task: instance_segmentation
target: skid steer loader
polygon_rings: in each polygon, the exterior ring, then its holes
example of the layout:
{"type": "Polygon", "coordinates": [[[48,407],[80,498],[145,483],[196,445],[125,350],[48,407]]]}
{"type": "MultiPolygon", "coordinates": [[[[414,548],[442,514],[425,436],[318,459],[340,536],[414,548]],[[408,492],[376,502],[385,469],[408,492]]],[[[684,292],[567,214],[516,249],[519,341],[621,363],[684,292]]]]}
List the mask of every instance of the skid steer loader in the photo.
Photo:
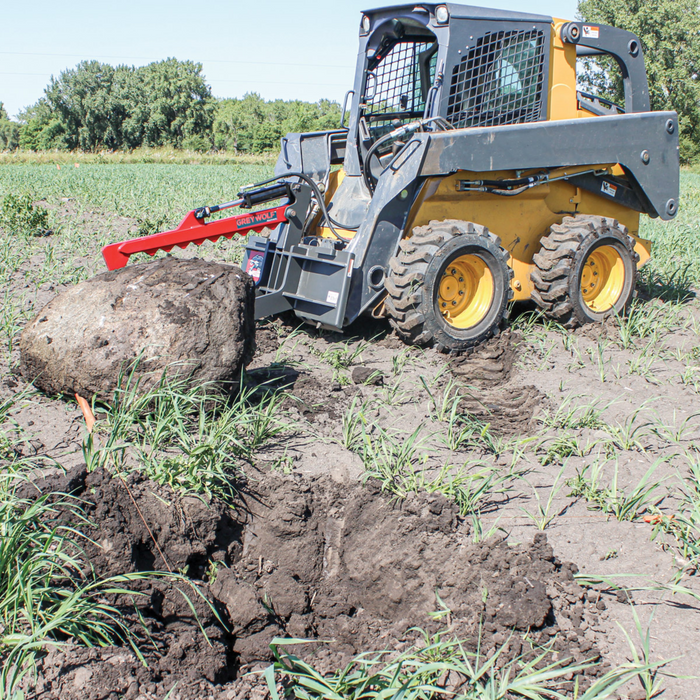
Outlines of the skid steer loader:
{"type": "Polygon", "coordinates": [[[366,314],[387,318],[405,342],[459,353],[487,339],[499,329],[511,300],[532,300],[547,314],[568,328],[623,312],[633,297],[638,267],[650,257],[650,243],[639,237],[640,213],[670,221],[677,214],[679,190],[678,116],[673,112],[651,112],[642,47],[636,35],[611,27],[462,5],[421,3],[367,11],[361,16],[355,84],[346,97],[340,129],[324,132],[289,134],[283,138],[274,178],[239,192],[236,201],[191,211],[175,230],[106,246],[103,253],[110,270],[123,266],[133,253],[166,250],[239,234],[268,233],[249,236],[242,267],[256,280],[256,318],[292,310],[299,318],[323,328],[340,329],[366,314]],[[610,57],[618,67],[624,87],[624,106],[577,90],[577,57],[610,57]],[[245,212],[219,219],[211,215],[236,206],[245,212]]]}

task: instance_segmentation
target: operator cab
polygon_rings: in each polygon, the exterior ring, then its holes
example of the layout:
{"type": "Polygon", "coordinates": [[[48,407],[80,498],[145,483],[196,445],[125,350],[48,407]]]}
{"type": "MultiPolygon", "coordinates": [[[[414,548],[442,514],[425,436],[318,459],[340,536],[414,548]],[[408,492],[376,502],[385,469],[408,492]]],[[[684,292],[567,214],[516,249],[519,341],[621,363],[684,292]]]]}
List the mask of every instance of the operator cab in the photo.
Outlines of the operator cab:
{"type": "MultiPolygon", "coordinates": [[[[307,134],[288,134],[283,140],[275,175],[301,170],[322,184],[326,193],[326,203],[334,225],[346,242],[353,238],[366,218],[378,180],[407,146],[417,131],[432,132],[469,127],[503,125],[536,121],[547,118],[547,82],[552,24],[551,17],[452,4],[425,4],[397,6],[366,11],[361,17],[355,82],[345,101],[350,101],[348,124],[338,131],[307,134]],[[342,171],[333,167],[342,164],[342,171]]],[[[336,240],[336,234],[320,222],[315,235],[336,240]]]]}
{"type": "Polygon", "coordinates": [[[374,180],[404,145],[402,140],[373,149],[378,140],[399,127],[422,120],[435,119],[424,130],[523,123],[546,118],[546,73],[552,18],[450,4],[440,5],[425,4],[369,11],[363,15],[360,27],[360,51],[353,104],[354,119],[349,122],[349,146],[346,171],[370,169],[374,180]]]}
{"type": "MultiPolygon", "coordinates": [[[[613,28],[559,20],[546,16],[463,5],[422,3],[367,10],[361,17],[354,87],[346,97],[349,118],[345,127],[345,107],[342,128],[331,132],[287,135],[282,141],[282,151],[275,175],[301,170],[322,184],[330,217],[346,243],[352,238],[366,219],[379,179],[389,169],[398,169],[415,133],[520,124],[649,110],[648,90],[643,61],[635,60],[641,49],[632,34],[613,28]],[[620,65],[625,91],[624,108],[576,89],[576,57],[611,56],[620,65]]],[[[314,235],[337,239],[337,235],[320,221],[314,235]]]]}

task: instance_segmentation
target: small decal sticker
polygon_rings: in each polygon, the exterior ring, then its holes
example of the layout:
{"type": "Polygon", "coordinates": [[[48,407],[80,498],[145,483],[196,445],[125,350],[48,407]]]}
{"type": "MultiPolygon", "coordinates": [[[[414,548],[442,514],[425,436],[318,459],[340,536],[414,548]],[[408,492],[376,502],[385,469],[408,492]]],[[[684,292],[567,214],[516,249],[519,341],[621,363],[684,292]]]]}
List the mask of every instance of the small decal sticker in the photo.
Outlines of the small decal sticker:
{"type": "Polygon", "coordinates": [[[606,181],[603,181],[601,187],[601,191],[605,194],[609,196],[614,198],[616,196],[617,188],[616,186],[606,181]]]}
{"type": "Polygon", "coordinates": [[[587,25],[583,25],[583,37],[588,38],[599,39],[599,27],[587,25]]]}
{"type": "Polygon", "coordinates": [[[246,273],[250,275],[256,284],[260,281],[262,270],[264,255],[261,251],[250,255],[246,264],[246,273]]]}
{"type": "Polygon", "coordinates": [[[328,291],[326,299],[327,303],[335,305],[337,304],[339,297],[339,293],[334,291],[328,291]]]}
{"type": "Polygon", "coordinates": [[[277,210],[273,209],[271,210],[265,210],[246,215],[239,216],[234,222],[237,230],[240,230],[255,225],[273,221],[277,222],[277,210]]]}

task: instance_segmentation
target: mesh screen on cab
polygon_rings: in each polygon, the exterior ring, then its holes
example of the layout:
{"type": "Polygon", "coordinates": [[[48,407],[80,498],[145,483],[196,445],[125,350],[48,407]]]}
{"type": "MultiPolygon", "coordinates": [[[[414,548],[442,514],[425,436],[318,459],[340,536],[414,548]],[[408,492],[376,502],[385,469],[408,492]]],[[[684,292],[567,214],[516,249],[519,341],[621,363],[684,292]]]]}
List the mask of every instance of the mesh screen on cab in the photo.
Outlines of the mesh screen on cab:
{"type": "MultiPolygon", "coordinates": [[[[419,58],[423,52],[433,49],[435,45],[431,42],[400,42],[395,44],[387,54],[368,75],[366,92],[370,92],[372,97],[364,99],[366,106],[363,113],[370,123],[378,126],[385,120],[389,122],[393,119],[404,121],[422,117],[425,107],[425,96],[421,86],[419,58]]],[[[431,62],[431,73],[434,74],[434,62],[431,62]]]]}
{"type": "Polygon", "coordinates": [[[479,39],[453,70],[448,103],[447,118],[456,128],[476,126],[488,126],[532,122],[540,119],[544,78],[544,34],[540,31],[532,30],[520,32],[499,32],[489,33],[479,39]]]}

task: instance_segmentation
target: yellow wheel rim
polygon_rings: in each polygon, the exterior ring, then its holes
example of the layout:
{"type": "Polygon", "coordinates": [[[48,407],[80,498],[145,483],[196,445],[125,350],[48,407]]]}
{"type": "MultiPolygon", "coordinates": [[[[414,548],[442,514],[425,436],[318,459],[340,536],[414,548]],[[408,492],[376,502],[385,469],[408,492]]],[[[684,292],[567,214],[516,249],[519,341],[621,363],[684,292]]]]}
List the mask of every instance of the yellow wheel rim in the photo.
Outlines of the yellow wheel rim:
{"type": "Polygon", "coordinates": [[[592,251],[585,261],[581,276],[580,288],[584,303],[592,311],[596,313],[602,313],[610,310],[619,300],[625,286],[625,267],[623,258],[617,249],[612,246],[604,245],[592,251]]]}
{"type": "Polygon", "coordinates": [[[455,328],[466,329],[475,326],[485,318],[491,306],[494,295],[494,284],[493,275],[484,261],[476,255],[463,255],[451,262],[445,270],[439,284],[438,297],[438,305],[440,312],[447,323],[455,328]]]}

